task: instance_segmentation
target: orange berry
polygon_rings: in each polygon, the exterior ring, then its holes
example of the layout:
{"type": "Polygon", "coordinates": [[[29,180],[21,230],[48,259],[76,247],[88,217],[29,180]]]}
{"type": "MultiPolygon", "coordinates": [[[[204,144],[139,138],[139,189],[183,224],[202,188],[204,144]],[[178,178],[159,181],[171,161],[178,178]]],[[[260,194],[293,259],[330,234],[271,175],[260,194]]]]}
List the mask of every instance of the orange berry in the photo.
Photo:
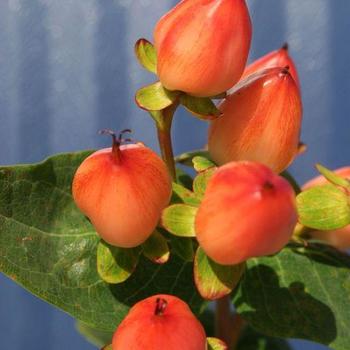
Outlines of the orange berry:
{"type": "Polygon", "coordinates": [[[78,207],[91,221],[99,235],[107,242],[115,246],[127,248],[134,247],[141,244],[151,235],[157,224],[163,210],[169,202],[171,194],[171,179],[164,163],[155,152],[140,143],[135,144],[121,145],[114,136],[113,147],[100,150],[87,157],[79,167],[74,177],[72,189],[74,199],[78,207]]]}
{"type": "Polygon", "coordinates": [[[241,263],[249,258],[273,254],[277,252],[285,246],[292,235],[297,219],[297,214],[295,204],[295,194],[289,183],[283,178],[275,174],[263,164],[251,162],[231,162],[219,168],[210,179],[202,202],[196,216],[195,223],[195,229],[198,242],[208,256],[219,264],[230,265],[241,263]]]}
{"type": "Polygon", "coordinates": [[[197,350],[205,350],[207,346],[205,331],[203,327],[193,314],[186,303],[174,296],[170,295],[155,295],[140,301],[131,308],[128,314],[118,327],[113,337],[112,350],[197,350]]]}
{"type": "Polygon", "coordinates": [[[258,161],[268,166],[277,173],[282,172],[293,160],[298,153],[298,149],[302,115],[302,107],[300,94],[297,86],[287,69],[283,68],[270,68],[253,75],[239,83],[236,87],[219,106],[223,116],[211,122],[209,129],[209,138],[208,143],[209,151],[213,160],[220,165],[233,161],[243,160],[258,161]]]}
{"type": "Polygon", "coordinates": [[[158,75],[163,85],[170,90],[179,90],[195,96],[213,96],[226,91],[234,85],[242,75],[247,60],[251,39],[251,23],[247,6],[244,0],[183,0],[159,20],[155,29],[154,36],[158,59],[157,66],[158,75]]]}

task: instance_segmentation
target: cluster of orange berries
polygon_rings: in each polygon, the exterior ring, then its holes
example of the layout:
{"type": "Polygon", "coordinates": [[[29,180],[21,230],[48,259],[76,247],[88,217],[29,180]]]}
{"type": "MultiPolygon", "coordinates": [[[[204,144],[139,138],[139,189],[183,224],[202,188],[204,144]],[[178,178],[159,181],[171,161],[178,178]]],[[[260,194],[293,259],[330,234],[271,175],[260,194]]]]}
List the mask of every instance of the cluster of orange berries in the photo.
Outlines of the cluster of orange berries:
{"type": "MultiPolygon", "coordinates": [[[[209,257],[219,264],[230,265],[241,263],[249,258],[277,253],[290,239],[297,221],[295,194],[290,184],[279,175],[291,163],[298,153],[302,111],[299,82],[294,63],[288,54],[287,46],[272,52],[246,67],[252,32],[248,9],[244,0],[183,0],[162,18],[156,26],[154,35],[157,54],[157,72],[162,85],[169,90],[182,91],[192,96],[209,97],[228,91],[227,96],[218,107],[222,115],[209,124],[208,148],[211,158],[219,166],[210,179],[195,219],[195,231],[198,242],[209,257]]],[[[77,170],[73,184],[73,194],[76,204],[84,214],[88,216],[100,236],[111,245],[127,248],[138,246],[147,240],[157,226],[163,210],[169,203],[172,190],[171,179],[165,164],[155,152],[140,143],[123,145],[121,139],[114,136],[113,147],[101,150],[88,157],[77,170]]],[[[176,298],[169,296],[159,296],[144,300],[141,305],[136,305],[118,329],[113,342],[113,349],[175,349],[196,350],[205,349],[206,344],[204,331],[184,304],[176,298]],[[174,334],[180,334],[184,340],[183,344],[171,344],[174,334]],[[135,339],[146,339],[139,347],[130,347],[135,339]],[[147,319],[146,323],[138,320],[147,319]]]]}

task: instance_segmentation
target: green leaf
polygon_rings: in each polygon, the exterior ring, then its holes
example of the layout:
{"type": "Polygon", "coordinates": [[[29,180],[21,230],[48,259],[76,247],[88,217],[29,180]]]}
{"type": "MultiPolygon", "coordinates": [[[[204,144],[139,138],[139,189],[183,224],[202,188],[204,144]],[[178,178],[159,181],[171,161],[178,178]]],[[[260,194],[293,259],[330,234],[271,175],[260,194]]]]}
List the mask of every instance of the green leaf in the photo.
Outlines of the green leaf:
{"type": "Polygon", "coordinates": [[[204,299],[211,300],[219,299],[224,296],[230,294],[237,285],[243,275],[245,268],[245,264],[234,265],[230,266],[219,265],[208,257],[204,252],[202,248],[198,247],[195,257],[194,264],[194,275],[195,283],[200,294],[204,299]]]}
{"type": "Polygon", "coordinates": [[[101,278],[106,282],[112,284],[116,284],[124,282],[126,280],[131,276],[135,269],[139,260],[140,248],[131,248],[129,249],[112,246],[102,240],[101,240],[97,247],[97,270],[101,278]]]}
{"type": "Polygon", "coordinates": [[[350,189],[350,181],[338,175],[334,172],[319,164],[317,164],[316,167],[321,174],[330,182],[335,185],[340,186],[345,188],[350,189]]]}
{"type": "Polygon", "coordinates": [[[71,185],[73,176],[78,166],[91,152],[55,155],[40,164],[0,168],[0,270],[32,293],[58,307],[91,327],[103,330],[114,331],[134,303],[149,296],[160,293],[174,294],[188,303],[194,311],[198,312],[204,302],[197,293],[193,281],[192,264],[184,261],[173,255],[165,265],[154,264],[141,256],[135,271],[129,279],[121,284],[111,285],[103,281],[97,271],[96,252],[100,240],[91,224],[76,207],[71,196],[71,185]]]}
{"type": "Polygon", "coordinates": [[[173,193],[172,194],[171,203],[183,203],[194,206],[199,206],[200,202],[196,195],[191,191],[177,183],[173,183],[172,186],[173,193]]]}
{"type": "Polygon", "coordinates": [[[76,328],[81,335],[87,340],[94,345],[100,348],[106,344],[107,344],[111,343],[114,332],[105,331],[93,328],[83,323],[84,322],[77,321],[76,324],[76,328]]]}
{"type": "Polygon", "coordinates": [[[218,118],[221,114],[221,112],[212,101],[210,98],[202,97],[196,97],[185,94],[182,94],[180,98],[180,103],[192,114],[198,118],[204,120],[213,120],[218,118]]]}
{"type": "Polygon", "coordinates": [[[195,218],[198,208],[185,204],[175,204],[170,206],[163,210],[161,221],[162,226],[169,232],[177,236],[184,237],[195,237],[195,228],[194,226],[195,218]]]}
{"type": "Polygon", "coordinates": [[[349,198],[343,190],[333,185],[329,184],[330,185],[318,186],[309,189],[301,193],[297,197],[297,206],[299,217],[299,222],[308,227],[321,230],[330,230],[344,227],[350,223],[350,215],[349,198]]]}
{"type": "Polygon", "coordinates": [[[188,166],[193,166],[193,159],[198,156],[201,157],[206,158],[207,160],[212,162],[210,158],[209,152],[206,150],[193,150],[195,151],[186,152],[179,155],[175,157],[175,162],[181,164],[188,166]]]}
{"type": "Polygon", "coordinates": [[[146,257],[153,262],[158,264],[162,264],[166,263],[169,259],[170,255],[169,247],[168,246],[167,241],[158,231],[154,231],[153,233],[143,245],[143,253],[145,257],[146,257]]]}
{"type": "Polygon", "coordinates": [[[147,40],[143,38],[141,38],[136,42],[135,47],[135,53],[138,60],[141,65],[146,69],[151,72],[156,74],[157,72],[157,56],[156,51],[153,45],[147,40]]]}
{"type": "Polygon", "coordinates": [[[159,111],[164,109],[168,107],[174,103],[178,97],[180,93],[175,91],[170,91],[164,88],[160,82],[157,82],[150,85],[144,87],[138,90],[135,97],[137,103],[139,107],[148,111],[159,111]]]}
{"type": "Polygon", "coordinates": [[[247,326],[243,331],[239,339],[236,350],[292,350],[287,341],[283,339],[275,338],[266,336],[255,331],[251,327],[247,326]]]}
{"type": "Polygon", "coordinates": [[[210,168],[198,174],[195,178],[193,184],[193,188],[194,192],[199,199],[202,199],[205,193],[208,182],[213,175],[216,169],[217,168],[210,168]]]}
{"type": "Polygon", "coordinates": [[[208,350],[228,350],[228,348],[226,344],[221,340],[216,338],[210,337],[207,338],[208,350]]]}
{"type": "Polygon", "coordinates": [[[247,269],[234,298],[234,303],[238,312],[258,331],[269,336],[287,338],[301,338],[325,344],[336,350],[347,350],[350,343],[350,315],[348,310],[350,294],[350,257],[326,245],[310,244],[306,247],[299,244],[291,244],[278,254],[271,257],[256,258],[248,260],[247,269]]]}

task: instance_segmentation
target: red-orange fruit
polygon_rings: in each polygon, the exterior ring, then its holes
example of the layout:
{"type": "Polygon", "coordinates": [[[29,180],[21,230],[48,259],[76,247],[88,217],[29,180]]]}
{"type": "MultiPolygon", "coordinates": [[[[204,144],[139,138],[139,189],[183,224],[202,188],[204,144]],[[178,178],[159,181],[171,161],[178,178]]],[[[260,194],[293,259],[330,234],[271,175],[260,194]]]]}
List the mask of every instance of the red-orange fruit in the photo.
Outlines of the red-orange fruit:
{"type": "Polygon", "coordinates": [[[72,191],[75,202],[79,208],[91,221],[99,235],[107,242],[115,246],[127,248],[134,247],[141,244],[151,235],[159,220],[162,211],[168,203],[171,195],[171,179],[164,163],[155,152],[140,143],[121,146],[115,138],[113,147],[100,150],[94,153],[84,160],[76,172],[73,182],[72,191]]]}
{"type": "Polygon", "coordinates": [[[195,229],[198,242],[208,256],[219,264],[228,265],[241,263],[250,258],[274,254],[284,247],[292,236],[294,227],[297,222],[297,215],[295,203],[295,194],[290,184],[283,178],[275,174],[267,167],[262,164],[253,162],[231,162],[219,168],[210,179],[202,202],[196,216],[195,223],[195,229]]]}
{"type": "Polygon", "coordinates": [[[175,7],[160,19],[154,31],[155,46],[157,51],[157,72],[161,82],[168,90],[179,90],[195,96],[214,96],[231,88],[239,79],[244,71],[249,51],[252,31],[250,17],[245,0],[182,0],[175,7]]]}
{"type": "Polygon", "coordinates": [[[206,337],[204,329],[200,322],[195,317],[186,303],[177,297],[170,295],[155,295],[140,301],[131,308],[128,314],[118,327],[113,337],[112,350],[205,350],[207,346],[206,337]]]}
{"type": "MultiPolygon", "coordinates": [[[[344,250],[350,248],[350,224],[342,228],[334,230],[322,231],[315,231],[311,232],[311,236],[316,239],[324,241],[333,246],[339,249],[344,250]]],[[[320,186],[325,185],[330,183],[322,174],[312,179],[303,185],[302,190],[306,190],[316,186],[320,186]]],[[[335,170],[334,171],[337,175],[350,180],[350,166],[345,166],[347,167],[342,167],[335,170]]]]}
{"type": "Polygon", "coordinates": [[[291,75],[299,88],[300,86],[299,79],[296,67],[294,62],[288,52],[288,46],[286,43],[284,46],[277,50],[271,52],[254,61],[246,67],[242,76],[241,80],[252,74],[264,69],[278,67],[288,67],[291,75]]]}
{"type": "Polygon", "coordinates": [[[262,162],[278,174],[288,167],[298,153],[298,149],[302,117],[302,108],[300,92],[294,80],[286,68],[269,68],[251,76],[240,82],[219,106],[222,116],[211,122],[209,132],[208,147],[213,160],[220,165],[233,161],[245,160],[262,162]]]}

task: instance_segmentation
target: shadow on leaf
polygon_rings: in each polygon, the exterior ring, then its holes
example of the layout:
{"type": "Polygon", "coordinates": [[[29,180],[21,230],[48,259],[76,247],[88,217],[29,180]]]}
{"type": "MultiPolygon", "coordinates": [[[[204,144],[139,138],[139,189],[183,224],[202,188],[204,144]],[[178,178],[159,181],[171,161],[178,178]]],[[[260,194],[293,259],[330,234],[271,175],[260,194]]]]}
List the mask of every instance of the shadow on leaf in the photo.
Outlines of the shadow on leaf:
{"type": "Polygon", "coordinates": [[[259,264],[247,270],[244,279],[244,283],[241,284],[240,293],[236,300],[235,304],[239,312],[249,323],[254,328],[264,334],[277,337],[296,338],[307,339],[328,345],[336,338],[337,333],[335,317],[332,311],[328,306],[311,296],[307,291],[304,284],[299,282],[294,282],[290,284],[288,288],[281,287],[280,278],[272,268],[263,264],[259,264]]]}

